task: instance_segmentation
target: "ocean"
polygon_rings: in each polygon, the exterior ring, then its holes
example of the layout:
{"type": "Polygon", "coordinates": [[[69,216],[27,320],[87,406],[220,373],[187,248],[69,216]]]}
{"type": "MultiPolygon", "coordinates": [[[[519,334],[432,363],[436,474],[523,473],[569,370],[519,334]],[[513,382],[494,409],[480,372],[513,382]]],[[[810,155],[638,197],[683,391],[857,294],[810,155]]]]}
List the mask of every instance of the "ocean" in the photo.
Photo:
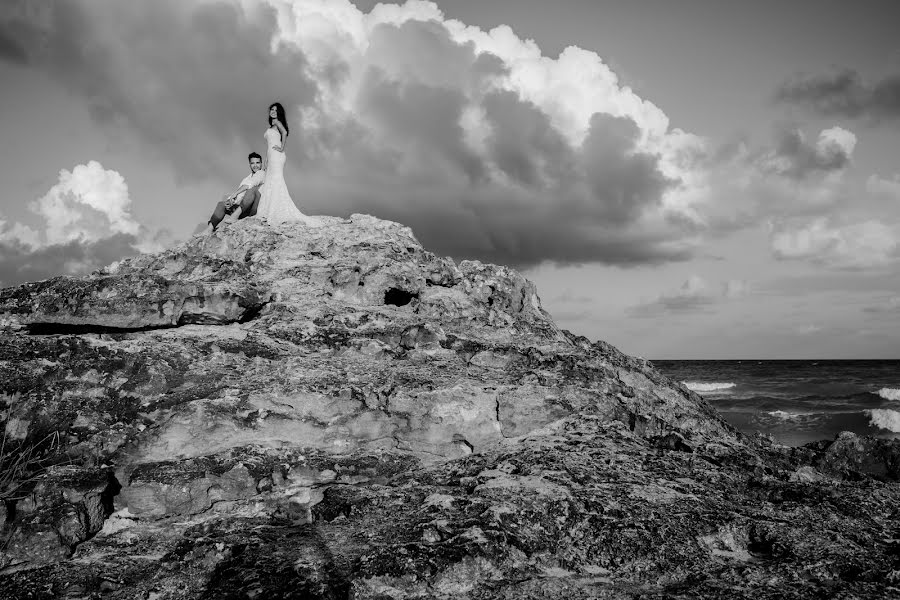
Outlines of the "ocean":
{"type": "Polygon", "coordinates": [[[661,372],[679,381],[705,398],[729,422],[745,433],[761,432],[771,434],[781,444],[798,445],[823,439],[833,439],[836,434],[843,431],[888,438],[900,438],[900,360],[652,360],[652,364],[661,372]]]}

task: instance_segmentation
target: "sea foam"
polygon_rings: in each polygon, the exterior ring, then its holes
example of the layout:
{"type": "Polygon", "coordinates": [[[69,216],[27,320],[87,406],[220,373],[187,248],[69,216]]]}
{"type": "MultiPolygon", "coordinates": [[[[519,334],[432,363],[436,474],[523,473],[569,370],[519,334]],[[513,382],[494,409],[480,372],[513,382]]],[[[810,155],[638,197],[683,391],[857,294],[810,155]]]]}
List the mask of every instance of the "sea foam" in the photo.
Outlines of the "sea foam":
{"type": "Polygon", "coordinates": [[[731,382],[727,383],[715,382],[710,383],[696,382],[681,382],[690,390],[697,392],[708,392],[729,389],[736,387],[736,384],[731,382]]]}
{"type": "Polygon", "coordinates": [[[797,420],[810,416],[818,414],[814,412],[789,412],[780,410],[776,410],[767,412],[768,415],[779,419],[786,420],[797,420]]]}
{"type": "Polygon", "coordinates": [[[882,398],[887,400],[900,401],[900,389],[892,388],[882,388],[875,393],[882,398]]]}
{"type": "Polygon", "coordinates": [[[869,409],[864,412],[869,415],[871,425],[888,431],[900,433],[900,412],[888,409],[869,409]]]}

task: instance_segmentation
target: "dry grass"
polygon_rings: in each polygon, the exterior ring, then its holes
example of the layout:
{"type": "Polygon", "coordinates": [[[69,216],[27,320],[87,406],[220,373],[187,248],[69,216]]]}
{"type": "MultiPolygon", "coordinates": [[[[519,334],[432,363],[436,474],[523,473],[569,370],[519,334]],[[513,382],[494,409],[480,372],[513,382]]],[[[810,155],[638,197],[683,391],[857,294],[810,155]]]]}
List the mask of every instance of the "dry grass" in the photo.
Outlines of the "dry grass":
{"type": "Polygon", "coordinates": [[[31,485],[37,480],[60,449],[59,431],[53,432],[36,441],[25,440],[20,444],[12,446],[8,443],[7,434],[5,428],[0,443],[0,501],[17,500],[24,498],[29,493],[31,485]]]}

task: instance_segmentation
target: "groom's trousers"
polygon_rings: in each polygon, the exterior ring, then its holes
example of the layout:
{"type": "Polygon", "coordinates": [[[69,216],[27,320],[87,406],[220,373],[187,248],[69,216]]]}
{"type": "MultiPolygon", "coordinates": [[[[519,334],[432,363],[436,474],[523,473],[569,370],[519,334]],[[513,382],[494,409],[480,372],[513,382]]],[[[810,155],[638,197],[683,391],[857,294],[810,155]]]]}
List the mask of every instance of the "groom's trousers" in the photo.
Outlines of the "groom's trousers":
{"type": "MultiPolygon", "coordinates": [[[[258,186],[246,190],[242,197],[239,205],[241,209],[238,219],[256,215],[261,194],[258,186]]],[[[226,214],[232,214],[239,206],[234,204],[230,209],[226,208],[225,200],[217,203],[209,222],[215,229],[224,218],[226,214]]]]}
{"type": "Polygon", "coordinates": [[[245,192],[241,201],[241,212],[238,219],[256,215],[260,198],[261,196],[259,186],[250,188],[245,192]]]}

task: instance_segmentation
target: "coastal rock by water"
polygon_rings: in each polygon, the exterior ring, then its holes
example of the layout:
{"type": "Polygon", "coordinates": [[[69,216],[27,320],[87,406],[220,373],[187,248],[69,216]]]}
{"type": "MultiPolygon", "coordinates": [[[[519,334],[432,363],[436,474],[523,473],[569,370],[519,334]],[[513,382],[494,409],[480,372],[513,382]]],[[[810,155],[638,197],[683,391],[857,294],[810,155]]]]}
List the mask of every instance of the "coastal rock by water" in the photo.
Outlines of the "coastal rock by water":
{"type": "Polygon", "coordinates": [[[893,442],[847,438],[795,450],[738,434],[697,394],[659,374],[650,364],[559,328],[542,306],[534,285],[511,268],[433,256],[404,226],[360,214],[346,219],[324,218],[320,228],[242,220],[163,252],[129,259],[83,278],[63,277],[0,291],[0,390],[7,445],[3,466],[21,465],[22,486],[5,488],[5,542],[0,553],[0,597],[6,598],[465,598],[730,598],[885,597],[900,593],[898,446],[893,442]]]}

